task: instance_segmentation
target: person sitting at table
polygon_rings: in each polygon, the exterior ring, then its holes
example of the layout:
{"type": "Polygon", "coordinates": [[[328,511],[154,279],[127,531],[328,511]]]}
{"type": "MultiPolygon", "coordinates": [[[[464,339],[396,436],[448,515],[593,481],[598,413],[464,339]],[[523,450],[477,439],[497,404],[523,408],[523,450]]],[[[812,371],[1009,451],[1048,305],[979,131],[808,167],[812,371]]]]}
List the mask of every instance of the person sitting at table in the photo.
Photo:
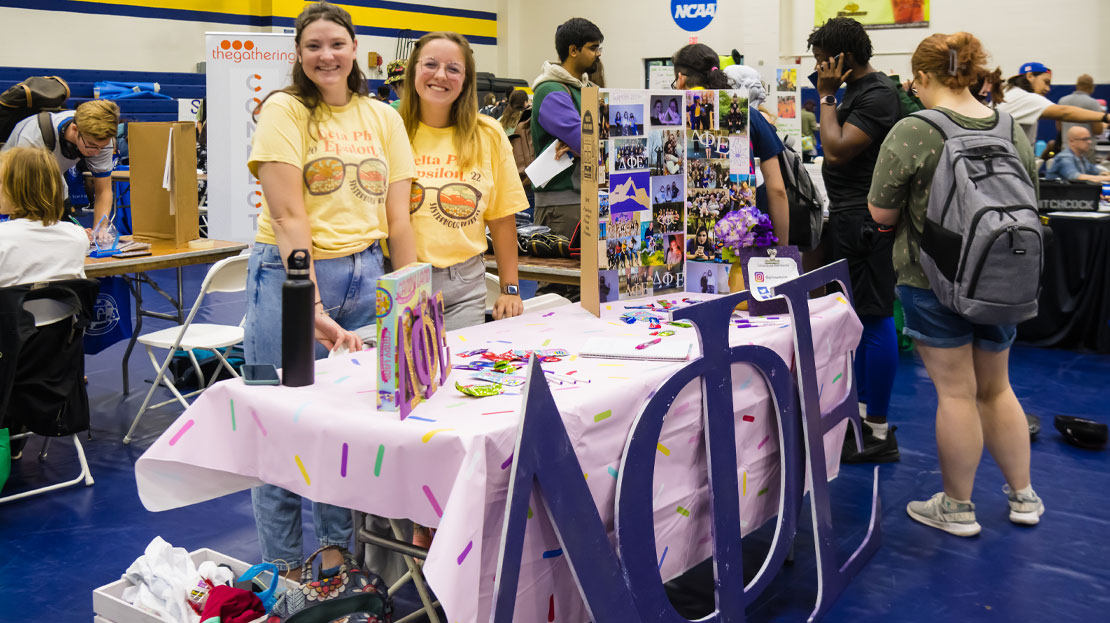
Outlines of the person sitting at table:
{"type": "Polygon", "coordinates": [[[453,330],[485,322],[484,253],[487,247],[485,231],[489,227],[502,291],[491,310],[494,320],[520,315],[524,310],[518,287],[515,214],[529,207],[508,137],[496,121],[478,114],[476,106],[476,73],[472,49],[464,37],[454,32],[432,32],[418,39],[408,61],[401,114],[417,161],[415,190],[410,208],[418,261],[433,264],[432,290],[444,293],[446,329],[453,330]]]}
{"type": "MultiPolygon", "coordinates": [[[[357,41],[349,12],[337,6],[320,1],[306,6],[295,21],[295,61],[292,68],[292,86],[270,93],[256,110],[257,122],[248,166],[262,184],[263,208],[248,266],[244,348],[246,364],[281,364],[281,293],[286,274],[284,263],[294,249],[309,249],[312,259],[310,276],[315,286],[315,332],[318,358],[337,346],[359,351],[362,342],[353,330],[375,323],[375,282],[385,272],[381,243],[388,238],[391,263],[395,270],[417,260],[408,207],[415,166],[401,117],[387,105],[370,97],[366,81],[356,62],[357,41]]],[[[274,562],[292,578],[302,562],[301,496],[269,484],[251,490],[263,561],[274,562]]],[[[348,546],[353,532],[350,510],[313,502],[314,527],[320,545],[348,546]]],[[[322,568],[341,565],[341,553],[330,549],[323,552],[322,568]]]]}
{"type": "Polygon", "coordinates": [[[1092,137],[1089,130],[1085,126],[1079,125],[1074,125],[1066,132],[1067,146],[1050,161],[1051,165],[1047,172],[1047,179],[1052,180],[1080,181],[1102,183],[1110,183],[1110,174],[1104,172],[1088,160],[1088,155],[1092,150],[1092,137]]]}
{"type": "MultiPolygon", "coordinates": [[[[911,115],[894,124],[881,145],[868,196],[870,216],[883,227],[895,228],[893,254],[899,300],[904,308],[904,334],[912,338],[937,392],[936,434],[943,489],[925,501],[911,501],[906,508],[911,518],[923,524],[959,536],[970,537],[980,532],[971,497],[984,442],[1005,477],[1011,522],[1029,525],[1038,523],[1045,506],[1030,485],[1030,438],[1025,414],[1010,385],[1008,367],[1010,349],[1016,335],[1016,325],[974,324],[940,304],[920,263],[918,242],[925,227],[928,195],[918,189],[929,189],[942,154],[944,139],[931,124],[911,115]]],[[[926,108],[940,111],[954,123],[968,130],[989,130],[1001,123],[1011,126],[1010,139],[1029,177],[1022,182],[1035,185],[1037,180],[1034,154],[1018,122],[1001,108],[996,111],[978,102],[968,87],[987,71],[985,51],[978,39],[965,31],[951,35],[935,34],[922,41],[910,59],[916,91],[926,108]]]]}
{"type": "Polygon", "coordinates": [[[0,154],[0,213],[10,218],[0,223],[0,287],[55,280],[85,278],[84,262],[89,246],[88,238],[80,226],[63,219],[65,189],[57,163],[50,153],[38,148],[17,147],[0,154]]]}

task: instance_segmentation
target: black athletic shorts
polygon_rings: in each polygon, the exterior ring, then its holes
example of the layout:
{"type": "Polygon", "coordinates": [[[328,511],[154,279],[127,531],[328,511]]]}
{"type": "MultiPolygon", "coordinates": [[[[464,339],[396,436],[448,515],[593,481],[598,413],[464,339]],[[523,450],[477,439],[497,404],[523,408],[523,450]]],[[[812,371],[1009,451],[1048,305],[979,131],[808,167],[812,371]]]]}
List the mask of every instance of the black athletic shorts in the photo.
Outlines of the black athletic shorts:
{"type": "Polygon", "coordinates": [[[888,317],[893,316],[896,277],[892,261],[892,251],[895,235],[893,231],[886,233],[879,231],[879,224],[873,220],[865,208],[831,212],[827,226],[828,236],[826,243],[829,263],[842,259],[847,259],[855,309],[858,315],[888,317]]]}

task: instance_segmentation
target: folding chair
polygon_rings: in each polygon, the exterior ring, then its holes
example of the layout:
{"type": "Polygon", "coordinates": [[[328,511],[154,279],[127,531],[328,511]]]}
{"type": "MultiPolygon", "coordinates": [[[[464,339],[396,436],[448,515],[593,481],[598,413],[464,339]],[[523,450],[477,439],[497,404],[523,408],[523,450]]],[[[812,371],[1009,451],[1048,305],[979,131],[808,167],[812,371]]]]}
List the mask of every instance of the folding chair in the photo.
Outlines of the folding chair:
{"type": "Polygon", "coordinates": [[[137,341],[144,345],[157,375],[127,433],[123,440],[123,444],[129,444],[141,418],[148,408],[156,408],[177,401],[186,409],[189,405],[185,398],[199,394],[212,385],[219,376],[218,369],[206,383],[199,363],[194,353],[196,349],[211,350],[219,360],[222,366],[236,378],[240,377],[219,349],[233,346],[243,340],[244,332],[241,321],[237,326],[217,324],[193,323],[194,318],[207,294],[213,292],[237,292],[245,290],[249,255],[241,255],[219,261],[210,268],[202,284],[198,296],[183,325],[179,327],[172,327],[140,336],[137,341]],[[186,350],[197,376],[200,389],[183,396],[166,373],[174,354],[179,350],[186,350]],[[173,393],[174,398],[154,405],[150,405],[153,394],[162,383],[173,393]],[[153,348],[168,349],[166,357],[160,364],[153,352],[153,348]]]}
{"type": "MultiPolygon", "coordinates": [[[[14,382],[10,395],[0,402],[0,422],[8,423],[21,422],[20,427],[25,426],[34,430],[10,435],[11,440],[27,438],[41,433],[45,439],[38,457],[40,462],[45,460],[52,433],[61,432],[63,437],[68,432],[74,443],[80,467],[78,475],[70,480],[0,497],[0,503],[13,501],[79,484],[93,485],[94,481],[75,427],[88,429],[88,402],[84,382],[84,358],[82,340],[99,284],[95,280],[75,279],[2,289],[6,295],[11,294],[20,298],[5,298],[5,302],[23,299],[22,309],[34,317],[35,332],[16,350],[10,351],[8,357],[0,357],[0,377],[14,382]],[[29,410],[50,412],[49,422],[35,421],[29,410]],[[59,364],[64,378],[57,378],[59,364]],[[52,368],[43,358],[55,363],[52,368]],[[23,290],[26,294],[14,293],[17,289],[23,290]],[[69,390],[62,389],[68,383],[69,390]]],[[[19,310],[5,308],[9,313],[3,315],[8,330],[17,331],[19,310]]]]}
{"type": "MultiPolygon", "coordinates": [[[[409,581],[413,582],[423,607],[393,622],[396,623],[411,623],[427,617],[431,623],[441,623],[437,612],[440,602],[435,600],[428,587],[422,571],[423,562],[428,553],[427,549],[413,545],[407,537],[411,537],[411,525],[407,526],[400,520],[389,518],[388,523],[393,538],[377,533],[370,527],[375,519],[383,519],[357,511],[352,511],[355,527],[356,559],[364,566],[369,567],[366,545],[376,546],[401,555],[407,569],[400,577],[389,586],[388,593],[392,595],[409,581]]],[[[377,574],[377,569],[369,569],[377,574]]]]}

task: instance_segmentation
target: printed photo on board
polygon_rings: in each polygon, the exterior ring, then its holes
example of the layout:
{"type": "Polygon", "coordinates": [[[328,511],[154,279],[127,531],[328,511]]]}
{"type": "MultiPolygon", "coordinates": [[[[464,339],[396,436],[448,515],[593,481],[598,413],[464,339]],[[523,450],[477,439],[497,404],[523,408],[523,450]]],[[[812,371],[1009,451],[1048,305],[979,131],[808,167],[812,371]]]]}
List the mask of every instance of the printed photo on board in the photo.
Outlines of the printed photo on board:
{"type": "Polygon", "coordinates": [[[681,202],[684,195],[683,176],[679,175],[669,175],[665,176],[655,176],[651,177],[652,199],[653,204],[659,204],[681,202]]]}
{"type": "Polygon", "coordinates": [[[729,193],[728,197],[729,201],[728,211],[732,211],[747,207],[754,206],[756,202],[755,181],[754,176],[744,175],[730,175],[729,188],[729,193]]]}
{"type": "Polygon", "coordinates": [[[619,300],[619,282],[617,270],[603,270],[599,272],[599,292],[601,302],[611,302],[619,300]]]}
{"type": "Polygon", "coordinates": [[[648,151],[646,138],[629,138],[627,139],[614,139],[612,148],[613,166],[613,171],[648,169],[648,151]]]}
{"type": "Polygon", "coordinates": [[[687,188],[689,192],[699,189],[706,189],[725,188],[729,177],[729,161],[725,159],[691,159],[688,164],[687,183],[687,188]]]}
{"type": "Polygon", "coordinates": [[[748,98],[740,92],[734,91],[720,91],[720,106],[721,112],[720,129],[731,135],[738,134],[746,134],[749,110],[748,105],[748,98]]]}
{"type": "Polygon", "coordinates": [[[607,141],[611,136],[610,132],[609,102],[609,93],[602,93],[599,95],[598,118],[600,119],[598,136],[601,141],[607,141]]]}
{"type": "Polygon", "coordinates": [[[638,220],[635,213],[629,212],[627,213],[618,213],[612,215],[609,227],[609,239],[622,238],[626,238],[638,233],[638,220]]]}
{"type": "Polygon", "coordinates": [[[614,137],[640,136],[644,133],[644,109],[642,104],[610,104],[608,113],[609,125],[609,136],[614,137]]]}
{"type": "Polygon", "coordinates": [[[715,107],[717,91],[700,90],[700,91],[686,91],[686,128],[695,131],[716,129],[716,112],[715,107]]]}
{"type": "Polygon", "coordinates": [[[684,241],[684,233],[663,235],[664,241],[663,259],[662,263],[669,271],[677,267],[681,269],[684,259],[683,245],[684,241]]]}
{"type": "Polygon", "coordinates": [[[662,265],[663,261],[663,256],[662,235],[655,230],[653,221],[641,221],[641,245],[640,249],[641,259],[641,263],[646,266],[662,265]]]}
{"type": "Polygon", "coordinates": [[[680,263],[673,266],[656,266],[652,268],[653,296],[684,291],[685,281],[683,264],[680,263]]]}
{"type": "Polygon", "coordinates": [[[777,96],[778,108],[778,117],[785,119],[792,119],[796,118],[796,98],[793,94],[788,96],[777,96]]]}
{"type": "Polygon", "coordinates": [[[652,95],[650,99],[651,119],[652,126],[681,126],[683,117],[682,110],[682,99],[680,95],[652,95]]]}
{"type": "Polygon", "coordinates": [[[682,130],[657,130],[649,133],[647,140],[647,153],[650,159],[650,168],[652,175],[671,175],[681,173],[683,168],[682,130]]]}
{"type": "Polygon", "coordinates": [[[793,68],[788,69],[777,69],[777,91],[795,91],[797,83],[797,70],[793,68]]]}
{"type": "Polygon", "coordinates": [[[686,266],[687,280],[687,291],[711,294],[719,294],[719,286],[722,274],[727,275],[727,265],[701,262],[687,262],[686,266]]]}
{"type": "Polygon", "coordinates": [[[632,212],[642,210],[649,210],[651,206],[650,197],[650,175],[648,171],[630,172],[614,172],[609,175],[609,207],[612,213],[632,212]]]}
{"type": "Polygon", "coordinates": [[[679,200],[678,202],[658,203],[653,205],[653,215],[652,222],[654,231],[664,233],[679,232],[683,232],[683,204],[679,200]]]}
{"type": "MultiPolygon", "coordinates": [[[[688,219],[688,232],[692,231],[687,239],[686,252],[686,259],[705,262],[717,260],[717,253],[715,247],[715,242],[712,235],[712,226],[707,226],[709,219],[688,219]]],[[[715,224],[715,218],[712,223],[715,224]]]]}
{"type": "Polygon", "coordinates": [[[604,221],[608,220],[610,217],[609,198],[608,193],[603,190],[601,190],[598,197],[599,213],[599,220],[604,221]]]}
{"type": "Polygon", "coordinates": [[[652,276],[650,267],[641,266],[627,270],[628,276],[626,282],[627,292],[622,294],[622,299],[632,299],[652,296],[653,292],[652,276]]]}

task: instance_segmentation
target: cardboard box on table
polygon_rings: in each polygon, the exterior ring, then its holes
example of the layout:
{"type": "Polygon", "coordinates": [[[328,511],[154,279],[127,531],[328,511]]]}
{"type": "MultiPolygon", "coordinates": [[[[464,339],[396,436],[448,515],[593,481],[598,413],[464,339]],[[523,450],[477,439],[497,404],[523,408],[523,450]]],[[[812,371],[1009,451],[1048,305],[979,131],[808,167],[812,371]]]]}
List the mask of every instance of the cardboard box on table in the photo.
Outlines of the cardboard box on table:
{"type": "Polygon", "coordinates": [[[128,124],[128,137],[131,177],[132,226],[135,239],[145,241],[167,240],[179,247],[199,238],[196,144],[196,127],[194,122],[138,122],[128,124]]]}

